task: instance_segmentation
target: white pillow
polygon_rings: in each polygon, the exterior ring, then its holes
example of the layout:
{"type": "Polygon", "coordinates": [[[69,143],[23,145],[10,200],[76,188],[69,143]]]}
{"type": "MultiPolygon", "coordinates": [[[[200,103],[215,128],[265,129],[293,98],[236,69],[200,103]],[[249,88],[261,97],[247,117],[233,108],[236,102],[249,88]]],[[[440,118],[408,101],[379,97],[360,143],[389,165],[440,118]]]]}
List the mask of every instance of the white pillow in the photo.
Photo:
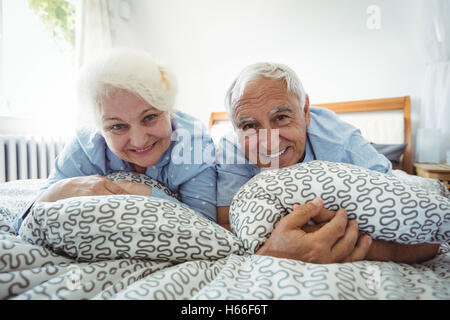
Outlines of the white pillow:
{"type": "Polygon", "coordinates": [[[147,259],[162,261],[181,262],[202,259],[217,259],[225,257],[232,253],[241,254],[243,250],[241,242],[227,230],[190,209],[182,205],[158,198],[132,195],[113,195],[111,196],[93,196],[69,198],[53,202],[46,202],[35,205],[25,219],[19,232],[20,237],[28,242],[49,248],[55,252],[69,256],[79,261],[96,261],[126,258],[147,259]]]}
{"type": "Polygon", "coordinates": [[[441,243],[450,241],[450,199],[419,187],[407,184],[397,177],[385,174],[348,164],[322,161],[312,161],[280,169],[263,171],[245,184],[234,197],[230,209],[230,224],[234,232],[243,242],[246,249],[255,252],[267,240],[275,225],[283,216],[291,212],[294,203],[304,204],[317,197],[324,199],[324,207],[331,210],[345,208],[350,219],[357,219],[361,232],[371,235],[373,239],[392,241],[405,244],[430,243],[441,243]]]}

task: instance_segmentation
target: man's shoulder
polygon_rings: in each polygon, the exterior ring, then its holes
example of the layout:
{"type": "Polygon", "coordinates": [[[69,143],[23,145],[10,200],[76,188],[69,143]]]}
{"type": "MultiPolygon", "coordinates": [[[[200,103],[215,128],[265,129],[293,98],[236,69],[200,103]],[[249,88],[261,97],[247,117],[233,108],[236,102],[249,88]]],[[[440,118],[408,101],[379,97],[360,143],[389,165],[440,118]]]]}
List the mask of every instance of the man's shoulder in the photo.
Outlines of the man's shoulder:
{"type": "Polygon", "coordinates": [[[329,143],[333,143],[342,144],[349,140],[352,135],[359,132],[359,129],[355,127],[351,124],[339,118],[339,116],[334,112],[325,108],[317,107],[311,107],[311,119],[310,124],[308,127],[308,132],[310,136],[314,136],[315,140],[323,140],[329,143]]]}

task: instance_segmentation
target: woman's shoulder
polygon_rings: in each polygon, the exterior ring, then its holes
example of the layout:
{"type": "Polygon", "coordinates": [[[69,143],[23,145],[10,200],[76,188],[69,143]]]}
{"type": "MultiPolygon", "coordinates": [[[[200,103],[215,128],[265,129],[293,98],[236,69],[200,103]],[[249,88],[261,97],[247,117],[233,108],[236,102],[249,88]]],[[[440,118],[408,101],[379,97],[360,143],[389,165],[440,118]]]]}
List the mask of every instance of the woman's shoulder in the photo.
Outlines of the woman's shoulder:
{"type": "Polygon", "coordinates": [[[98,155],[105,152],[106,143],[104,139],[99,130],[89,127],[82,127],[77,129],[74,135],[71,140],[69,140],[65,148],[72,153],[77,154],[85,154],[89,159],[93,156],[98,155]]]}
{"type": "Polygon", "coordinates": [[[75,138],[81,146],[85,146],[86,147],[90,146],[94,147],[98,147],[99,144],[104,145],[105,141],[101,133],[98,129],[91,127],[81,127],[77,129],[75,134],[75,138]]]}
{"type": "Polygon", "coordinates": [[[206,126],[204,125],[202,121],[190,115],[180,111],[174,111],[173,114],[172,123],[173,129],[186,129],[192,131],[195,129],[201,131],[206,130],[206,126]]]}

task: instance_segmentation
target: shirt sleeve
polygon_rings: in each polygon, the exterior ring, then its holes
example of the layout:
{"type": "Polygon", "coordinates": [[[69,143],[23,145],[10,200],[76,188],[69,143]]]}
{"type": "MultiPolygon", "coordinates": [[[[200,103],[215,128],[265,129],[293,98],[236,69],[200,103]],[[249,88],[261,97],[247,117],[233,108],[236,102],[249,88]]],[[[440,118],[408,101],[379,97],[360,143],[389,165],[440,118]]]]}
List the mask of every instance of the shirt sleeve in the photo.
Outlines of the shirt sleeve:
{"type": "Polygon", "coordinates": [[[181,201],[186,204],[191,208],[211,220],[215,222],[217,221],[216,196],[216,172],[214,164],[210,165],[202,164],[198,169],[199,173],[181,185],[179,189],[179,193],[181,197],[181,201]]]}
{"type": "Polygon", "coordinates": [[[217,206],[230,206],[234,196],[242,186],[250,180],[253,176],[246,167],[248,165],[234,164],[217,164],[217,206]]]}
{"type": "Polygon", "coordinates": [[[259,169],[255,166],[249,163],[244,154],[239,149],[237,145],[237,141],[230,131],[226,136],[222,137],[218,144],[217,154],[216,155],[217,187],[217,206],[230,206],[234,196],[242,186],[256,174],[258,173],[259,169]]]}
{"type": "Polygon", "coordinates": [[[370,142],[363,138],[359,130],[358,130],[350,136],[346,149],[349,158],[351,163],[365,168],[383,173],[390,174],[392,173],[392,165],[390,161],[383,155],[377,152],[370,142]]]}
{"type": "Polygon", "coordinates": [[[101,170],[93,166],[80,144],[78,138],[74,137],[64,148],[55,160],[54,167],[48,178],[45,186],[41,188],[36,196],[33,200],[29,202],[21,214],[19,214],[14,222],[14,227],[17,233],[23,221],[36,201],[43,193],[46,190],[52,185],[58,181],[66,178],[96,174],[100,174],[101,170]]]}
{"type": "Polygon", "coordinates": [[[152,188],[152,192],[151,196],[154,197],[166,200],[179,204],[181,204],[176,198],[172,197],[163,191],[157,188],[152,188]]]}

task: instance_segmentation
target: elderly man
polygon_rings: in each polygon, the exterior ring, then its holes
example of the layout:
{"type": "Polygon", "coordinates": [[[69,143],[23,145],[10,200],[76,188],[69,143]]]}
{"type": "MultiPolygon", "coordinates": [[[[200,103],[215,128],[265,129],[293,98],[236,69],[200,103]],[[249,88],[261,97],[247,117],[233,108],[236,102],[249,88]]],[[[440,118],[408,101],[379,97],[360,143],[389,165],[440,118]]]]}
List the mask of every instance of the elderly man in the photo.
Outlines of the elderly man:
{"type": "MultiPolygon", "coordinates": [[[[331,111],[321,108],[310,107],[309,100],[296,74],[287,66],[273,63],[259,63],[248,66],[241,72],[231,86],[226,97],[227,112],[233,124],[234,134],[227,134],[220,142],[217,163],[218,180],[217,185],[218,222],[224,226],[229,228],[229,207],[233,197],[240,187],[262,170],[266,169],[290,166],[300,162],[319,160],[349,163],[385,173],[391,173],[391,163],[374,149],[369,142],[362,137],[358,129],[342,121],[331,111]]],[[[336,212],[325,210],[321,199],[316,199],[312,202],[301,206],[295,206],[292,213],[280,220],[270,237],[257,253],[263,255],[295,259],[315,263],[329,263],[355,261],[365,259],[404,262],[415,262],[429,259],[437,253],[439,245],[424,244],[407,246],[380,241],[372,241],[370,237],[359,233],[357,223],[347,219],[346,211],[341,209],[336,212]],[[315,227],[305,225],[311,218],[320,224],[315,227]]]]}

